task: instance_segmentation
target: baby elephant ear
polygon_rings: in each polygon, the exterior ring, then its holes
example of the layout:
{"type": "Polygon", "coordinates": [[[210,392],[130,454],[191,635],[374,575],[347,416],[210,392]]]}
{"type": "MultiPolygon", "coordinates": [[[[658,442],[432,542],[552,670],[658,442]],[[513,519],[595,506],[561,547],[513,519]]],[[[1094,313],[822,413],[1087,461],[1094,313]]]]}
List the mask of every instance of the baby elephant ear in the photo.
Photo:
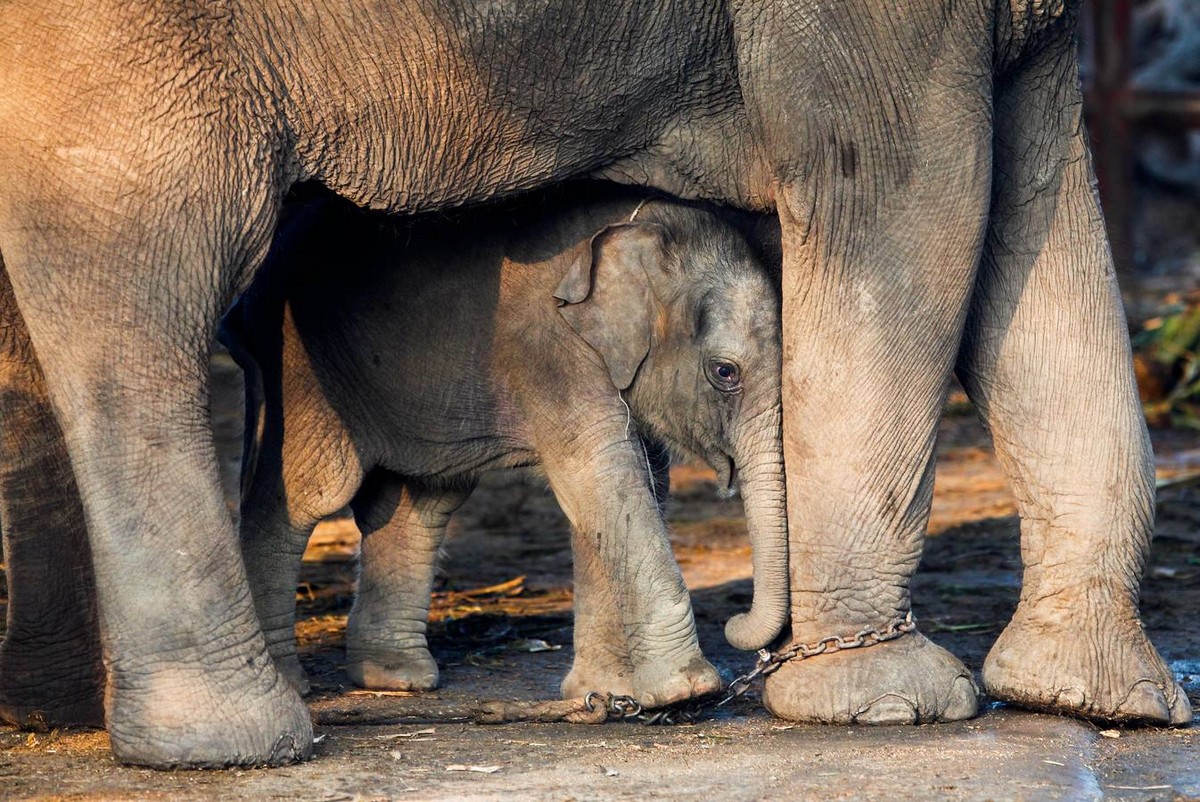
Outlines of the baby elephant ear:
{"type": "Polygon", "coordinates": [[[620,391],[628,388],[650,348],[655,305],[650,279],[652,272],[663,269],[666,253],[664,228],[654,223],[622,223],[608,226],[593,236],[586,248],[582,247],[553,295],[561,302],[559,312],[573,330],[601,355],[615,387],[620,391]]]}

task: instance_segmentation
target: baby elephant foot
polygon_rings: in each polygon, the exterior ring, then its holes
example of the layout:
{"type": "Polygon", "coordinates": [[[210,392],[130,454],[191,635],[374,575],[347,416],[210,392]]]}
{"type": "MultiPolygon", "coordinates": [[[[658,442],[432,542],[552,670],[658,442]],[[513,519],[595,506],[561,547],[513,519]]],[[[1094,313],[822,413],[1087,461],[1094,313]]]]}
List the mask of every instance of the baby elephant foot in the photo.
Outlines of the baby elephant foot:
{"type": "Polygon", "coordinates": [[[364,688],[379,690],[393,690],[422,691],[435,689],[439,682],[439,670],[436,662],[427,648],[422,646],[387,652],[373,650],[365,653],[360,651],[348,652],[346,671],[354,683],[364,688]]]}
{"type": "Polygon", "coordinates": [[[683,661],[675,662],[665,660],[648,662],[637,667],[633,679],[633,697],[645,708],[658,708],[678,702],[701,697],[720,692],[724,685],[716,669],[697,651],[693,656],[683,661]]]}
{"type": "Polygon", "coordinates": [[[766,679],[764,702],[771,714],[790,721],[837,724],[912,724],[969,719],[977,713],[978,691],[970,672],[958,659],[917,632],[912,632],[899,638],[867,647],[830,652],[807,659],[797,658],[783,664],[766,679]]]}
{"type": "Polygon", "coordinates": [[[584,654],[577,653],[570,671],[561,683],[561,691],[563,699],[574,699],[584,697],[590,693],[595,692],[603,694],[608,693],[618,696],[634,696],[633,678],[634,670],[627,656],[584,654]]]}
{"type": "Polygon", "coordinates": [[[986,657],[982,678],[987,692],[998,699],[1031,709],[1070,714],[1099,721],[1128,724],[1186,725],[1193,719],[1189,700],[1145,634],[1135,612],[1080,621],[1081,617],[1055,609],[1053,616],[1042,613],[1023,614],[1020,609],[986,657]]]}

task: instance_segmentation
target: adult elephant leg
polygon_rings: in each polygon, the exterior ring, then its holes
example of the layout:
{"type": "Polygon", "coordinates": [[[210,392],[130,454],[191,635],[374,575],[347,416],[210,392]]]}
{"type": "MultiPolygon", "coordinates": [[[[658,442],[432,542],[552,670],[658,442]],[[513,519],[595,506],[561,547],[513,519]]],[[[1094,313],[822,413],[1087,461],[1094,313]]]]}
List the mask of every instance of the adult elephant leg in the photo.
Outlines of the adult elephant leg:
{"type": "Polygon", "coordinates": [[[222,160],[184,170],[183,177],[132,190],[121,182],[162,178],[150,165],[90,179],[113,189],[110,197],[92,183],[61,192],[50,168],[26,191],[44,194],[0,207],[0,229],[9,275],[60,419],[86,512],[108,675],[107,721],[113,752],[121,761],[161,767],[283,763],[311,755],[311,723],[305,706],[270,661],[257,620],[233,528],[221,493],[208,413],[207,363],[217,316],[234,280],[233,268],[260,255],[270,232],[272,203],[262,185],[230,176],[190,198],[166,200],[222,160]],[[164,198],[163,206],[139,208],[138,197],[164,198]],[[32,223],[20,215],[38,211],[54,213],[32,223]]]}
{"type": "Polygon", "coordinates": [[[995,185],[992,221],[959,364],[961,381],[989,425],[999,456],[1020,503],[1024,581],[1018,611],[989,654],[983,670],[984,685],[993,696],[1025,706],[1072,713],[1102,720],[1182,724],[1191,720],[1189,701],[1145,635],[1138,614],[1139,585],[1152,531],[1154,503],[1153,460],[1133,375],[1127,330],[1097,197],[1083,126],[1074,43],[1066,32],[1000,83],[996,105],[995,185]]]}
{"type": "Polygon", "coordinates": [[[426,636],[431,593],[438,553],[451,515],[469,497],[470,489],[443,490],[426,487],[378,469],[368,480],[352,505],[363,537],[358,592],[349,618],[346,641],[348,674],[355,683],[366,688],[405,690],[428,690],[436,687],[439,679],[438,665],[429,652],[426,636]]]}
{"type": "Polygon", "coordinates": [[[104,667],[102,661],[90,554],[83,510],[61,430],[51,408],[43,377],[0,257],[0,522],[9,596],[6,635],[0,646],[0,721],[36,728],[75,725],[103,726],[104,667]]]}
{"type": "MultiPolygon", "coordinates": [[[[766,140],[779,162],[777,200],[783,236],[783,400],[793,638],[803,644],[898,626],[910,611],[909,581],[920,559],[931,498],[936,427],[961,332],[987,217],[990,170],[990,24],[975,7],[956,6],[932,13],[921,3],[901,17],[877,4],[852,2],[836,16],[819,12],[769,15],[757,33],[779,43],[805,42],[764,59],[765,75],[748,77],[766,140]]],[[[915,632],[894,640],[783,663],[767,680],[764,700],[770,712],[790,720],[838,723],[905,723],[960,719],[976,713],[977,693],[970,672],[953,656],[915,632]]]]}

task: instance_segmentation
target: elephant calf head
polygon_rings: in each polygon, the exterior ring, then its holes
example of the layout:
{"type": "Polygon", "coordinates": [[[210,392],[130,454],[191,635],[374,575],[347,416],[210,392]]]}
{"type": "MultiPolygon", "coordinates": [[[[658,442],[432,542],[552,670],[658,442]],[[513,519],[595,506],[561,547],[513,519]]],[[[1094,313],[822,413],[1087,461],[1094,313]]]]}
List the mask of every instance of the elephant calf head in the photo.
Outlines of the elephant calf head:
{"type": "Polygon", "coordinates": [[[715,469],[722,489],[731,492],[738,481],[744,499],[754,557],[755,593],[752,613],[731,619],[725,631],[732,644],[743,649],[762,648],[779,633],[787,618],[787,536],[782,447],[780,385],[781,359],[779,301],[774,283],[739,232],[711,212],[673,202],[653,201],[639,206],[630,220],[606,226],[581,245],[555,292],[563,319],[602,357],[614,386],[621,392],[644,433],[676,450],[697,455],[715,469]]]}

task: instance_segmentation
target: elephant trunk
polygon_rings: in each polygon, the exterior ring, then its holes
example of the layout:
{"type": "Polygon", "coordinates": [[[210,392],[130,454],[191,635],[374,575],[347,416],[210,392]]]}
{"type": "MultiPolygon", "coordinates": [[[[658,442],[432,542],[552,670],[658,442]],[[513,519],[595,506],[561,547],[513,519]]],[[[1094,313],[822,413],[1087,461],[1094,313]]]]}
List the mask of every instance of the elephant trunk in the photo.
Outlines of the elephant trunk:
{"type": "Polygon", "coordinates": [[[782,451],[781,410],[776,406],[756,418],[736,440],[736,459],[752,551],[753,579],[753,600],[750,612],[736,615],[727,622],[725,630],[727,641],[736,648],[750,650],[764,648],[781,632],[789,617],[789,568],[785,478],[782,451]]]}

